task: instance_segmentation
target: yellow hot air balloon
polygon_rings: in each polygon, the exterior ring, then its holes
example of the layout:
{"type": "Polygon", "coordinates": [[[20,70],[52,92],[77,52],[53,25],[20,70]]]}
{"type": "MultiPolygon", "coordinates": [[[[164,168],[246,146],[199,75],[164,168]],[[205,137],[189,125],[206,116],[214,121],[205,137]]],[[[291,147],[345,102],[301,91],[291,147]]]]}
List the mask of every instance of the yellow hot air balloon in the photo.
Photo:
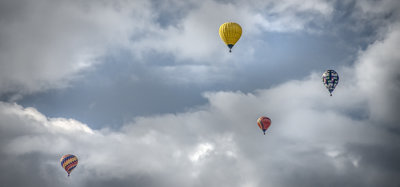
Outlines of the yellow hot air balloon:
{"type": "Polygon", "coordinates": [[[229,52],[231,52],[231,49],[240,38],[242,33],[242,29],[240,25],[236,23],[232,22],[227,22],[223,24],[222,24],[219,29],[219,34],[221,38],[229,48],[230,49],[229,52]]]}

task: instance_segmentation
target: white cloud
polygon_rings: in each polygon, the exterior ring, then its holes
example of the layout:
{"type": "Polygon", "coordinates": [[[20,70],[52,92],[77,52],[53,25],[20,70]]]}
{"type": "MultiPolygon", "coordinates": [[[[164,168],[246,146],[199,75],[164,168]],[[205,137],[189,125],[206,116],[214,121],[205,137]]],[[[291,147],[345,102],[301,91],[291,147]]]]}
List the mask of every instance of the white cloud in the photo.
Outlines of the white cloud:
{"type": "MultiPolygon", "coordinates": [[[[157,24],[149,25],[149,34],[133,44],[134,51],[141,53],[148,50],[156,50],[162,53],[172,53],[179,60],[192,60],[203,63],[214,63],[220,61],[232,60],[232,54],[222,52],[227,51],[225,44],[220,39],[218,33],[218,29],[221,24],[228,21],[238,22],[243,27],[243,34],[255,39],[254,35],[259,34],[263,31],[292,32],[304,30],[307,24],[316,19],[316,15],[329,18],[333,10],[332,3],[321,1],[304,2],[302,1],[278,1],[254,2],[242,1],[231,3],[218,2],[210,0],[197,2],[196,8],[192,8],[177,26],[171,26],[164,28],[157,24]],[[298,14],[306,14],[311,13],[310,15],[300,16],[298,14]]],[[[242,50],[251,51],[251,46],[245,46],[242,50]]],[[[184,7],[188,5],[179,5],[184,7]]]]}
{"type": "Polygon", "coordinates": [[[328,20],[331,18],[334,8],[332,2],[315,0],[317,1],[290,1],[270,2],[266,3],[260,7],[255,7],[253,8],[260,9],[266,8],[266,11],[259,11],[260,13],[255,14],[253,20],[254,18],[255,26],[261,26],[264,30],[268,31],[279,32],[289,32],[302,31],[306,30],[312,31],[312,28],[307,28],[307,24],[308,24],[314,21],[319,21],[319,19],[324,19],[328,20]]]}
{"type": "MultiPolygon", "coordinates": [[[[1,22],[0,36],[2,40],[0,47],[0,94],[16,92],[28,93],[42,91],[46,89],[65,87],[72,80],[79,78],[79,73],[102,61],[101,57],[111,54],[114,49],[129,49],[140,61],[151,53],[172,54],[177,61],[171,66],[158,68],[176,81],[188,80],[195,82],[208,82],[211,78],[221,80],[228,78],[230,70],[226,64],[251,59],[255,50],[253,44],[247,41],[257,41],[259,37],[267,32],[284,32],[313,31],[309,24],[318,24],[330,20],[335,9],[335,2],[320,0],[306,1],[236,1],[230,3],[212,0],[184,2],[178,1],[158,2],[128,1],[101,2],[95,1],[56,1],[39,0],[34,2],[24,1],[2,2],[2,16],[5,21],[1,22]],[[234,49],[235,53],[231,54],[227,53],[227,48],[220,39],[218,33],[219,26],[226,21],[234,21],[240,23],[244,30],[242,38],[234,49]],[[190,71],[175,80],[172,75],[179,74],[186,71],[190,71]],[[166,24],[161,23],[159,19],[168,20],[166,24]],[[200,67],[203,71],[197,72],[192,71],[200,67]]],[[[391,1],[379,4],[379,10],[371,8],[375,4],[368,1],[363,1],[357,4],[363,11],[358,15],[364,19],[370,18],[372,14],[379,14],[392,10],[397,4],[391,1]]],[[[11,96],[10,100],[18,100],[21,95],[11,96]]]]}
{"type": "Polygon", "coordinates": [[[389,33],[383,41],[377,41],[369,47],[367,51],[361,54],[359,59],[360,63],[356,64],[357,82],[361,92],[369,98],[369,109],[372,116],[375,120],[392,124],[389,126],[396,126],[399,121],[397,114],[398,107],[400,104],[400,87],[399,83],[400,77],[400,55],[397,51],[400,41],[400,25],[393,25],[390,29],[389,33]]]}
{"type": "MultiPolygon", "coordinates": [[[[400,57],[390,50],[399,43],[399,29],[392,29],[385,40],[372,45],[364,52],[360,52],[360,57],[355,67],[337,69],[342,80],[331,98],[322,85],[320,75],[315,73],[302,80],[290,81],[269,89],[258,90],[254,93],[228,92],[212,92],[204,94],[210,104],[189,112],[137,118],[131,123],[118,130],[103,129],[93,130],[76,120],[60,118],[48,118],[33,108],[24,108],[16,104],[0,103],[2,154],[15,158],[29,161],[29,157],[22,156],[37,153],[43,156],[42,162],[57,163],[59,159],[49,155],[75,153],[80,159],[79,165],[73,172],[74,184],[84,186],[85,182],[100,180],[121,181],[128,184],[140,183],[134,176],[145,176],[164,186],[175,186],[184,184],[186,186],[218,186],[225,184],[232,186],[263,186],[267,184],[272,186],[313,185],[321,184],[321,179],[326,184],[338,185],[342,182],[357,185],[369,184],[373,186],[383,181],[400,182],[390,174],[391,170],[381,165],[379,159],[366,161],[371,153],[364,153],[361,148],[370,146],[394,149],[392,142],[398,140],[398,136],[381,127],[380,123],[388,123],[399,119],[388,109],[398,109],[398,105],[392,105],[386,101],[397,97],[399,85],[388,80],[398,75],[397,69],[400,57]],[[257,127],[256,120],[261,115],[266,115],[272,118],[272,124],[265,137],[257,127]],[[377,169],[389,175],[380,175],[372,171],[377,169]],[[373,82],[365,85],[365,79],[373,82]],[[289,179],[295,176],[300,176],[293,180],[289,179]]],[[[40,171],[59,179],[64,173],[58,164],[50,164],[40,171]]],[[[22,169],[16,167],[12,169],[17,173],[22,169]]]]}
{"type": "Polygon", "coordinates": [[[97,62],[99,57],[103,56],[109,48],[126,45],[132,32],[137,28],[143,27],[137,21],[141,17],[134,17],[135,14],[146,16],[146,4],[139,1],[128,3],[121,1],[110,3],[92,1],[90,2],[53,1],[42,0],[34,2],[24,1],[2,2],[4,15],[0,24],[0,36],[3,40],[0,44],[0,93],[15,92],[26,93],[40,91],[44,89],[65,87],[70,80],[74,78],[77,73],[97,62]]]}
{"type": "MultiPolygon", "coordinates": [[[[72,1],[53,1],[42,0],[34,2],[24,1],[3,2],[2,7],[3,16],[5,21],[1,22],[0,36],[2,40],[0,47],[0,61],[1,67],[0,82],[1,94],[12,92],[28,93],[41,91],[53,88],[61,88],[67,86],[70,81],[76,79],[81,71],[89,68],[94,64],[101,62],[101,57],[111,53],[113,49],[129,48],[139,59],[149,52],[155,51],[166,54],[172,54],[178,61],[174,73],[187,69],[198,68],[198,63],[205,64],[215,64],[222,61],[232,61],[236,56],[227,53],[227,48],[219,38],[218,29],[221,24],[227,21],[239,22],[244,27],[244,35],[251,37],[263,30],[270,31],[293,31],[302,30],[307,22],[311,21],[312,17],[300,18],[295,14],[310,12],[329,17],[331,10],[331,4],[324,1],[305,2],[295,1],[268,1],[263,3],[242,1],[234,3],[225,3],[208,0],[182,3],[177,1],[169,1],[158,6],[149,2],[135,1],[98,2],[94,1],[86,2],[72,1]],[[157,20],[163,14],[155,8],[165,11],[183,11],[181,18],[177,18],[176,24],[163,26],[157,20]],[[263,13],[263,8],[267,8],[270,13],[276,15],[272,19],[263,13]],[[187,60],[196,63],[193,67],[187,64],[187,60]],[[182,61],[185,61],[185,67],[180,67],[182,61]]],[[[227,69],[222,64],[215,73],[215,67],[205,66],[209,76],[219,74],[227,69]]],[[[250,46],[243,46],[244,54],[251,53],[254,49],[250,46]]],[[[242,45],[247,45],[241,41],[242,45]]]]}
{"type": "Polygon", "coordinates": [[[189,157],[192,162],[198,162],[199,160],[200,159],[206,157],[209,153],[210,152],[214,150],[214,146],[212,144],[208,143],[200,143],[197,147],[194,153],[190,154],[189,157]]]}
{"type": "MultiPolygon", "coordinates": [[[[33,186],[30,177],[39,179],[46,184],[54,183],[58,186],[88,186],[98,180],[104,187],[114,182],[122,184],[140,184],[147,177],[158,186],[255,186],[294,186],[319,186],[323,185],[341,186],[342,182],[353,186],[380,185],[384,182],[399,184],[396,173],[382,163],[383,158],[369,159],[376,147],[385,150],[396,150],[398,135],[388,130],[398,129],[399,119],[397,115],[400,98],[399,71],[400,57],[396,51],[400,42],[400,28],[393,25],[384,39],[373,44],[365,51],[361,51],[354,67],[344,67],[337,69],[341,78],[333,97],[329,97],[321,82],[320,73],[314,73],[302,80],[293,80],[271,88],[258,90],[253,93],[231,92],[210,92],[203,94],[209,101],[207,105],[183,113],[141,117],[117,130],[113,129],[93,130],[85,124],[74,119],[48,117],[31,107],[25,108],[17,104],[0,102],[0,155],[2,155],[0,180],[6,185],[12,184],[16,178],[33,186]],[[58,162],[59,157],[67,152],[79,156],[79,166],[71,173],[75,180],[64,181],[65,174],[58,162]],[[265,137],[257,127],[256,118],[262,115],[272,117],[272,124],[265,137]],[[25,174],[26,169],[39,171],[25,174]]],[[[164,28],[158,25],[150,26],[146,22],[155,18],[146,4],[105,4],[99,3],[77,6],[68,2],[55,3],[62,8],[52,9],[54,4],[48,5],[44,1],[37,4],[31,3],[30,11],[42,11],[53,16],[42,17],[34,13],[12,18],[23,22],[3,23],[11,28],[2,27],[0,34],[6,43],[0,44],[1,62],[0,88],[4,91],[18,90],[20,85],[26,91],[36,91],[52,85],[84,68],[91,66],[93,59],[104,53],[105,46],[120,45],[140,49],[171,53],[179,59],[198,58],[208,61],[222,45],[214,28],[230,16],[239,20],[250,20],[254,17],[259,18],[254,21],[244,22],[244,27],[249,28],[258,24],[268,31],[288,32],[303,29],[308,20],[297,22],[296,13],[309,12],[328,17],[333,12],[329,2],[301,3],[297,1],[285,1],[278,3],[261,3],[259,7],[272,6],[271,11],[282,16],[270,22],[262,14],[252,13],[250,4],[237,12],[236,7],[244,3],[224,4],[211,1],[203,1],[177,25],[164,28]],[[154,35],[130,41],[126,38],[142,36],[146,31],[154,35]],[[41,25],[52,29],[41,29],[30,25],[41,25]],[[140,19],[135,19],[134,25],[126,24],[139,15],[140,19]],[[57,33],[66,32],[61,39],[57,33]],[[211,48],[207,43],[216,42],[211,48]],[[42,48],[36,48],[37,44],[41,44],[42,48]]],[[[249,34],[258,34],[257,29],[249,30],[249,34]]],[[[217,59],[222,61],[233,57],[224,56],[217,59]]],[[[177,69],[172,67],[171,74],[177,69]]]]}

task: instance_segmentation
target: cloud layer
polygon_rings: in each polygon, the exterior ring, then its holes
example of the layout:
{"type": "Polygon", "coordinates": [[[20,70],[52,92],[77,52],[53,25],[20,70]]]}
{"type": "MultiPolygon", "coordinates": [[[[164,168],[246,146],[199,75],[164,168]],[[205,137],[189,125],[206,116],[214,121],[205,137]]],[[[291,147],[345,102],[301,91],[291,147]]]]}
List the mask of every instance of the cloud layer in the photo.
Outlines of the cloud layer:
{"type": "MultiPolygon", "coordinates": [[[[0,94],[16,92],[27,93],[42,91],[51,88],[65,87],[69,81],[76,77],[76,73],[93,65],[110,47],[124,45],[131,35],[133,28],[140,27],[140,24],[126,24],[136,20],[131,17],[136,10],[142,10],[143,4],[139,2],[125,3],[120,2],[106,3],[93,1],[89,2],[52,1],[42,0],[33,2],[21,0],[23,1],[1,1],[2,19],[0,33],[1,42],[0,47],[0,63],[1,67],[0,80],[0,94]]],[[[138,11],[145,15],[145,11],[138,11]]]]}
{"type": "Polygon", "coordinates": [[[46,186],[203,186],[377,186],[398,186],[400,181],[397,177],[400,171],[399,163],[400,153],[399,145],[394,143],[399,141],[399,119],[395,112],[399,110],[400,85],[398,84],[400,57],[394,50],[400,41],[400,28],[394,24],[381,41],[376,42],[360,53],[354,66],[338,68],[340,82],[331,98],[322,85],[319,73],[313,73],[302,80],[292,80],[268,89],[259,89],[253,93],[233,92],[208,92],[203,95],[209,103],[182,113],[140,117],[116,130],[107,129],[93,130],[81,122],[71,119],[46,117],[34,108],[25,108],[15,104],[0,102],[1,158],[0,165],[2,169],[0,178],[5,186],[15,186],[37,185],[46,186]],[[68,179],[57,161],[63,154],[75,153],[79,159],[79,164],[68,179]],[[272,120],[272,124],[265,137],[256,125],[256,118],[262,115],[268,115],[272,120]]]}
{"type": "Polygon", "coordinates": [[[136,1],[116,1],[112,3],[92,1],[87,2],[75,1],[52,1],[42,0],[33,2],[22,0],[18,1],[1,1],[0,58],[1,69],[0,80],[0,94],[17,93],[24,94],[29,93],[42,92],[48,89],[68,86],[69,81],[81,78],[79,73],[97,63],[104,63],[102,57],[112,54],[117,49],[124,49],[130,51],[134,57],[133,63],[142,63],[146,57],[155,53],[160,54],[172,55],[176,61],[171,65],[160,67],[160,71],[171,75],[188,71],[181,80],[191,77],[191,73],[198,75],[200,81],[208,81],[205,77],[229,71],[221,62],[244,61],[250,59],[259,45],[254,44],[261,42],[265,45],[259,38],[267,32],[303,32],[320,33],[332,30],[333,34],[341,32],[340,28],[349,28],[358,35],[368,27],[373,28],[380,25],[384,30],[387,21],[398,18],[395,8],[400,6],[396,1],[387,1],[377,4],[367,1],[356,1],[337,2],[318,0],[304,2],[298,1],[236,1],[229,3],[222,1],[187,1],[183,3],[179,1],[152,1],[148,2],[136,1]],[[223,53],[226,49],[216,33],[218,26],[227,20],[236,21],[242,24],[245,33],[237,50],[244,52],[235,56],[223,53]],[[342,19],[347,24],[341,25],[328,25],[333,19],[342,19]],[[351,11],[351,15],[343,15],[339,10],[343,7],[351,11]],[[205,72],[208,76],[201,76],[205,72]]]}

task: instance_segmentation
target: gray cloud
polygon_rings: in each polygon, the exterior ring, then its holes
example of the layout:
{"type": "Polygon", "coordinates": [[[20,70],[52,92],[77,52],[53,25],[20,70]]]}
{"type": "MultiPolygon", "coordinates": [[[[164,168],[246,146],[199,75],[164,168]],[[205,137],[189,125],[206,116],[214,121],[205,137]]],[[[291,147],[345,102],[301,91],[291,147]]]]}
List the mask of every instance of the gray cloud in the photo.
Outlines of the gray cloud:
{"type": "MultiPolygon", "coordinates": [[[[300,79],[315,71],[321,72],[328,68],[336,68],[353,65],[359,51],[377,39],[381,40],[396,17],[396,2],[373,10],[361,8],[362,1],[342,1],[338,2],[314,1],[310,3],[281,1],[278,3],[270,1],[236,1],[229,3],[218,1],[191,2],[169,1],[153,1],[143,4],[120,2],[113,3],[79,3],[70,6],[80,13],[77,17],[91,15],[84,19],[91,23],[87,27],[80,23],[80,19],[71,20],[68,25],[83,25],[84,34],[76,31],[77,37],[84,36],[79,41],[89,40],[97,43],[86,47],[102,48],[101,53],[94,55],[95,62],[91,61],[78,72],[65,74],[78,61],[65,62],[59,70],[65,72],[53,74],[59,78],[44,77],[39,81],[29,78],[28,82],[20,81],[41,92],[30,94],[16,94],[10,90],[23,93],[22,88],[4,88],[0,97],[4,101],[15,101],[24,106],[33,106],[50,117],[61,116],[74,118],[89,124],[92,128],[100,128],[105,125],[118,126],[136,116],[150,115],[168,112],[182,112],[191,107],[204,104],[206,100],[200,94],[206,91],[237,90],[248,92],[261,88],[266,88],[294,79],[300,79]],[[230,55],[218,36],[217,29],[221,23],[227,20],[234,20],[242,23],[245,33],[230,55]],[[45,83],[49,87],[65,87],[68,81],[70,87],[46,91],[40,84],[49,80],[52,85],[45,83]],[[100,39],[93,37],[91,33],[98,33],[100,39]],[[103,18],[110,22],[102,22],[103,18]],[[91,36],[86,38],[88,32],[91,36]]],[[[27,71],[23,62],[14,70],[9,69],[10,61],[5,60],[4,72],[7,68],[3,85],[16,86],[12,76],[6,75],[14,71],[22,72],[27,71]]],[[[45,76],[48,72],[41,74],[41,70],[33,72],[33,76],[45,76]]],[[[66,33],[57,31],[52,34],[61,36],[66,33]]],[[[65,56],[75,56],[74,51],[65,56]]],[[[63,15],[58,15],[66,20],[70,20],[63,15]]],[[[81,52],[80,44],[76,51],[81,52]]],[[[47,67],[44,63],[39,67],[47,67]]],[[[12,54],[19,55],[15,50],[12,54]]]]}
{"type": "Polygon", "coordinates": [[[121,2],[112,3],[68,1],[52,1],[43,0],[34,2],[28,1],[1,1],[2,17],[0,35],[1,40],[0,49],[0,63],[1,67],[0,82],[1,94],[18,92],[23,93],[39,92],[51,88],[58,88],[67,86],[69,81],[76,79],[76,74],[96,63],[96,59],[103,56],[108,47],[124,44],[130,36],[129,32],[134,28],[141,25],[126,24],[135,20],[128,17],[134,12],[139,14],[146,15],[143,3],[138,2],[124,3],[120,6],[121,2]]]}
{"type": "MultiPolygon", "coordinates": [[[[256,41],[267,32],[294,32],[309,31],[313,33],[322,33],[328,30],[335,30],[337,26],[335,21],[332,25],[325,25],[333,20],[339,19],[345,22],[340,28],[347,28],[349,22],[354,24],[353,32],[368,30],[374,32],[374,27],[382,26],[382,30],[387,22],[398,17],[395,11],[399,4],[394,1],[389,1],[375,6],[368,1],[351,1],[342,3],[327,1],[310,1],[306,3],[293,1],[237,1],[230,3],[209,0],[205,1],[182,2],[173,0],[164,2],[154,1],[146,3],[141,1],[118,1],[111,3],[92,1],[88,2],[50,1],[43,0],[34,2],[22,1],[2,1],[2,18],[0,34],[1,42],[0,48],[1,78],[0,86],[2,96],[18,92],[22,94],[40,92],[47,89],[65,87],[72,80],[80,80],[82,71],[91,67],[95,64],[103,61],[101,57],[109,55],[113,50],[122,48],[130,50],[138,61],[143,61],[149,53],[173,55],[176,64],[159,69],[163,72],[174,74],[184,72],[197,75],[192,81],[210,81],[201,74],[217,75],[228,71],[221,63],[233,61],[248,61],[260,52],[252,41],[256,41]],[[242,24],[245,34],[236,50],[244,52],[236,55],[224,53],[226,49],[216,33],[216,29],[219,25],[227,20],[236,21],[242,24]],[[215,68],[212,64],[219,64],[215,68]],[[354,8],[346,11],[350,7],[354,8]]],[[[374,37],[375,35],[366,33],[366,37],[374,37]]],[[[226,77],[212,77],[218,79],[230,79],[226,77]]],[[[184,75],[180,80],[186,80],[188,75],[184,75]]],[[[20,98],[10,96],[12,101],[20,98]]],[[[267,43],[261,43],[265,47],[267,43]]]]}
{"type": "Polygon", "coordinates": [[[15,104],[0,102],[0,114],[2,169],[0,177],[4,183],[14,186],[38,185],[45,186],[89,186],[93,185],[102,186],[116,185],[125,186],[265,186],[398,186],[400,182],[397,176],[399,172],[398,145],[393,143],[399,141],[398,130],[399,119],[392,110],[398,111],[397,101],[399,93],[399,85],[391,80],[400,74],[396,71],[400,57],[390,50],[400,42],[398,26],[394,26],[383,39],[368,47],[366,51],[360,51],[359,57],[354,66],[337,69],[342,79],[333,96],[329,97],[328,92],[323,88],[319,73],[314,73],[302,80],[291,80],[268,89],[259,89],[253,93],[233,92],[208,92],[204,94],[209,104],[181,113],[140,117],[116,130],[107,129],[93,130],[81,122],[71,119],[46,117],[33,108],[26,108],[15,104]],[[80,158],[79,165],[68,179],[57,161],[63,153],[74,153],[80,158]],[[254,121],[261,115],[266,115],[272,118],[272,125],[264,137],[254,121]],[[350,116],[348,111],[360,114],[350,116]],[[31,172],[32,166],[37,171],[31,172]]]}
{"type": "MultiPolygon", "coordinates": [[[[399,118],[397,114],[400,104],[399,66],[400,58],[397,52],[400,36],[397,11],[400,4],[396,1],[311,1],[306,3],[291,1],[235,1],[231,3],[220,1],[200,1],[185,3],[172,0],[161,3],[155,0],[149,3],[120,1],[111,3],[99,2],[0,1],[0,96],[18,100],[14,93],[36,92],[51,88],[65,87],[68,83],[85,82],[76,88],[90,92],[59,92],[51,105],[46,91],[44,97],[38,96],[38,103],[57,113],[46,115],[35,108],[0,101],[0,181],[7,186],[257,186],[399,186],[399,162],[399,118]],[[89,126],[78,120],[69,118],[62,111],[65,106],[56,104],[71,94],[83,99],[88,106],[102,109],[93,111],[101,121],[121,116],[105,115],[116,108],[126,117],[123,125],[116,128],[89,126]],[[229,18],[243,23],[246,33],[232,54],[228,54],[214,28],[229,18]],[[329,97],[320,80],[320,71],[333,64],[342,78],[333,97],[329,97]],[[79,156],[79,164],[68,179],[58,161],[67,152],[79,156]],[[261,114],[271,117],[273,123],[265,137],[254,122],[261,114]],[[186,111],[175,110],[179,105],[176,100],[185,100],[186,111]],[[126,59],[118,60],[120,48],[128,53],[126,59]],[[134,119],[129,111],[132,106],[139,108],[134,119]],[[204,98],[200,102],[195,95],[205,90],[211,90],[203,94],[204,98]],[[189,108],[187,102],[203,103],[207,104],[189,108]],[[114,84],[116,79],[122,79],[124,89],[114,84]],[[94,97],[110,99],[102,103],[96,103],[94,97]],[[124,100],[135,97],[132,101],[113,102],[112,99],[124,100]],[[95,81],[104,88],[93,90],[95,81]],[[258,73],[260,69],[266,69],[265,75],[258,73]],[[188,95],[177,91],[192,91],[188,95]],[[157,107],[162,109],[149,115],[157,107]],[[79,72],[90,69],[85,75],[79,72]],[[135,65],[120,65],[129,62],[135,65]]],[[[70,105],[76,105],[83,100],[66,101],[70,105]]],[[[74,110],[85,114],[86,110],[74,110]]]]}

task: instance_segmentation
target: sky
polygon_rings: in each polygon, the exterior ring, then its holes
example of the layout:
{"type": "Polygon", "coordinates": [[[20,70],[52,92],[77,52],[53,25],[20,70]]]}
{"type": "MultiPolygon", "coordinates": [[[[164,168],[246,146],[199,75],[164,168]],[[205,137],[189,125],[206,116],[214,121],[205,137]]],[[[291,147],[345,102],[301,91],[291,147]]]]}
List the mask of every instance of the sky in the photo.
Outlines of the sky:
{"type": "Polygon", "coordinates": [[[206,0],[202,1],[160,0],[73,1],[59,0],[0,0],[0,157],[0,180],[4,186],[78,186],[142,186],[194,186],[275,187],[300,186],[400,186],[400,180],[400,85],[400,2],[395,0],[309,0],[305,1],[289,0],[206,0]],[[231,53],[219,37],[218,27],[225,22],[238,22],[244,31],[231,53]],[[328,69],[335,69],[341,78],[331,98],[321,80],[321,74],[328,69]],[[68,178],[58,160],[67,153],[78,156],[79,163],[68,178]],[[259,116],[270,116],[272,123],[264,137],[256,122],[259,116]]]}

